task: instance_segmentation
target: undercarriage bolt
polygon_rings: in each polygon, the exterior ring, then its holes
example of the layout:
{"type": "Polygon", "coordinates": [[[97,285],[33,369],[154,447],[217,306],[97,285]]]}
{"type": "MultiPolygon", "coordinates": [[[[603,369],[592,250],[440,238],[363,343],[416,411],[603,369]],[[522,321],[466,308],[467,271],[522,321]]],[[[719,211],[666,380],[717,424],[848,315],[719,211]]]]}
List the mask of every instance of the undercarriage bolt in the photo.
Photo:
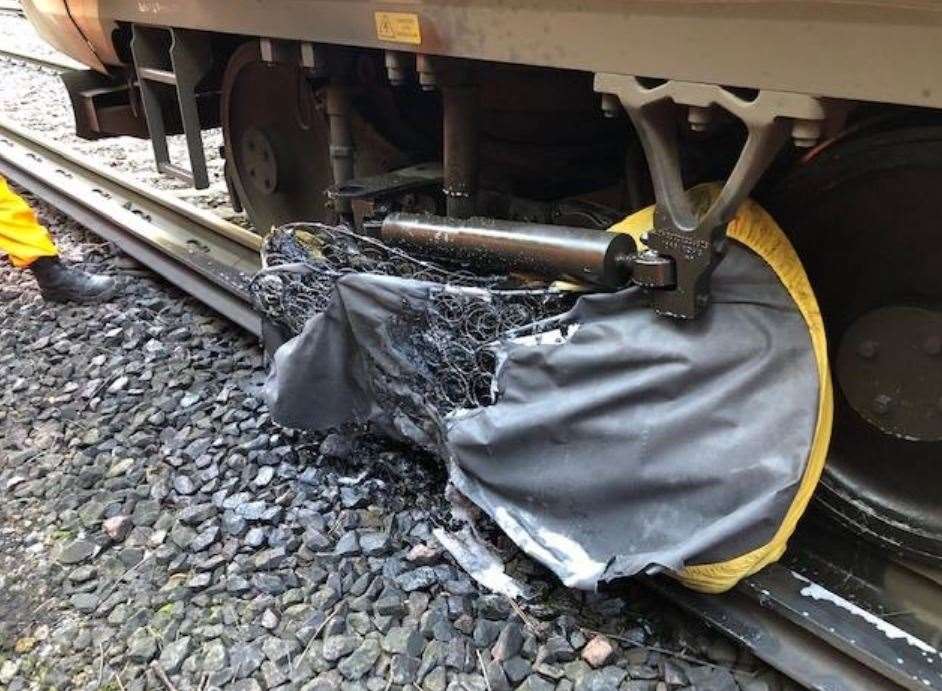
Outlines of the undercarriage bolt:
{"type": "Polygon", "coordinates": [[[859,357],[866,359],[872,359],[878,353],[879,345],[876,341],[870,340],[866,340],[859,343],[856,350],[859,357]]]}
{"type": "Polygon", "coordinates": [[[618,97],[613,94],[602,94],[601,105],[602,113],[605,118],[613,119],[619,116],[623,109],[622,105],[618,97]]]}
{"type": "Polygon", "coordinates": [[[820,141],[822,134],[822,122],[817,120],[795,119],[792,125],[792,137],[794,145],[799,148],[809,148],[814,146],[820,141]]]}
{"type": "Polygon", "coordinates": [[[713,114],[710,108],[699,106],[689,106],[687,118],[690,129],[695,132],[703,132],[707,130],[709,125],[713,118],[713,114]]]}
{"type": "Polygon", "coordinates": [[[327,62],[323,50],[308,42],[303,42],[300,47],[301,64],[310,77],[317,76],[325,76],[327,69],[327,62]]]}
{"type": "Polygon", "coordinates": [[[879,394],[872,400],[872,408],[875,413],[882,416],[887,414],[890,410],[892,406],[893,400],[891,397],[884,394],[879,394]]]}
{"type": "Polygon", "coordinates": [[[432,91],[438,86],[438,82],[433,63],[430,57],[419,53],[416,57],[416,70],[418,74],[418,79],[420,87],[423,91],[432,91]]]}
{"type": "Polygon", "coordinates": [[[932,356],[937,356],[942,354],[942,337],[933,334],[926,339],[923,345],[923,349],[926,354],[932,356]]]}
{"type": "Polygon", "coordinates": [[[406,74],[407,70],[405,62],[405,57],[401,52],[395,51],[385,51],[385,63],[388,79],[391,85],[396,86],[402,86],[406,81],[406,74]]]}
{"type": "Polygon", "coordinates": [[[273,63],[275,60],[275,48],[272,39],[266,38],[261,38],[259,41],[259,50],[262,61],[266,63],[273,63]]]}

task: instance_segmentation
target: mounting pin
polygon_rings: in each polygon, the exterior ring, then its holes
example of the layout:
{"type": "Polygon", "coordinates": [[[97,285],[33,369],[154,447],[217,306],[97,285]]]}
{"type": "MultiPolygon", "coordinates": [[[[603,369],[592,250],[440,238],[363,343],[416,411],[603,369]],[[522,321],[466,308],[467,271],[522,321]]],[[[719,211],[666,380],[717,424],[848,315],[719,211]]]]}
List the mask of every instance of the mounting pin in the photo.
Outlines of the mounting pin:
{"type": "Polygon", "coordinates": [[[823,130],[822,122],[818,120],[801,119],[795,118],[792,124],[792,137],[794,145],[799,148],[810,148],[816,145],[821,139],[823,130]]]}
{"type": "Polygon", "coordinates": [[[692,105],[688,107],[688,113],[687,118],[690,129],[694,132],[705,132],[708,128],[713,118],[712,108],[692,105]]]}
{"type": "Polygon", "coordinates": [[[612,119],[617,118],[623,111],[623,107],[620,100],[614,94],[604,93],[601,99],[601,107],[604,118],[612,119]]]}
{"type": "Polygon", "coordinates": [[[864,340],[858,346],[856,352],[861,358],[868,359],[875,357],[879,350],[879,345],[876,341],[870,340],[864,340]]]}
{"type": "Polygon", "coordinates": [[[388,79],[391,85],[396,86],[400,86],[406,83],[408,67],[406,61],[406,57],[402,52],[386,50],[385,55],[385,64],[388,79]]]}
{"type": "Polygon", "coordinates": [[[882,416],[889,412],[893,402],[891,397],[884,394],[879,394],[872,400],[872,408],[875,413],[882,416]]]}
{"type": "Polygon", "coordinates": [[[438,85],[438,81],[434,66],[430,56],[423,54],[416,54],[416,70],[418,74],[420,87],[424,91],[432,91],[436,89],[438,85]]]}

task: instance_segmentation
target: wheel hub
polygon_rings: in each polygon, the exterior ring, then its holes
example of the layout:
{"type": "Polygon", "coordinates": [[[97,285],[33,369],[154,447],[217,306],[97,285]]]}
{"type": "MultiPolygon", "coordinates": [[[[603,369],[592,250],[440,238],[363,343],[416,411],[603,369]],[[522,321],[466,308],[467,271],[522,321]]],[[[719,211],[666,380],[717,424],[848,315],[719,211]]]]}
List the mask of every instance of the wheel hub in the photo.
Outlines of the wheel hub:
{"type": "Polygon", "coordinates": [[[942,441],[942,312],[922,307],[901,305],[884,307],[869,311],[852,323],[843,336],[837,358],[837,373],[840,386],[852,409],[872,426],[886,434],[910,441],[942,441]]]}
{"type": "Polygon", "coordinates": [[[249,180],[256,189],[264,194],[269,195],[277,191],[278,187],[278,171],[277,156],[270,140],[262,131],[256,128],[251,128],[245,132],[242,141],[242,160],[249,180]]]}
{"type": "Polygon", "coordinates": [[[771,213],[789,234],[812,281],[827,328],[835,377],[835,417],[828,459],[817,494],[819,506],[864,538],[873,539],[892,552],[942,565],[942,512],[937,491],[942,477],[942,413],[937,402],[942,393],[942,355],[934,355],[942,335],[942,273],[942,235],[939,231],[937,190],[942,183],[942,127],[916,127],[862,134],[830,148],[780,182],[779,192],[766,203],[771,213]]]}

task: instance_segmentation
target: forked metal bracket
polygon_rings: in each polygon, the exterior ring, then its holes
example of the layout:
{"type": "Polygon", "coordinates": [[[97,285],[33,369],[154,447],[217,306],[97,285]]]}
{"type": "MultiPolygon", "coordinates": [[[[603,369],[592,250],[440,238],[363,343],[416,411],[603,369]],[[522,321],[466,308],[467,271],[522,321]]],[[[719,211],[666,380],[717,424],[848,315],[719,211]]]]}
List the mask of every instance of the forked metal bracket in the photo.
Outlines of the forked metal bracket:
{"type": "Polygon", "coordinates": [[[652,291],[653,306],[658,313],[674,317],[692,319],[700,315],[709,304],[711,276],[726,250],[726,227],[789,136],[814,139],[827,115],[822,99],[798,94],[760,90],[752,100],[717,85],[670,81],[649,85],[633,76],[610,74],[596,74],[595,91],[610,94],[620,102],[631,119],[646,154],[656,200],[654,228],[646,238],[646,245],[661,257],[669,258],[674,266],[674,285],[652,291]],[[699,215],[693,207],[682,183],[677,138],[678,108],[690,108],[692,118],[718,107],[738,118],[746,125],[748,135],[737,162],[719,194],[705,213],[699,215]]]}

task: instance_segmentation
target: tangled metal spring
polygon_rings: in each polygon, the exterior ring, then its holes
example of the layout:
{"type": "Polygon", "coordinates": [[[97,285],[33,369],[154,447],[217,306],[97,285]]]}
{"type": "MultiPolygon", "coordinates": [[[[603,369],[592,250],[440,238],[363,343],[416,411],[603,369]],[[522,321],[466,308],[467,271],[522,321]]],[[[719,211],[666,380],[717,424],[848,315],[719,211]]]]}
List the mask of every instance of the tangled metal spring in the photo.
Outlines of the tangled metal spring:
{"type": "Polygon", "coordinates": [[[263,249],[264,268],[252,282],[252,293],[259,309],[293,335],[300,333],[308,319],[328,308],[336,281],[346,274],[361,273],[391,276],[429,283],[428,299],[417,305],[405,302],[388,331],[398,347],[416,367],[416,381],[408,382],[440,414],[493,404],[495,396],[496,344],[504,339],[532,334],[547,327],[545,322],[565,312],[573,305],[574,295],[540,285],[524,285],[505,275],[479,275],[465,269],[412,255],[369,237],[359,235],[346,228],[298,222],[281,227],[267,237],[263,249]]]}

